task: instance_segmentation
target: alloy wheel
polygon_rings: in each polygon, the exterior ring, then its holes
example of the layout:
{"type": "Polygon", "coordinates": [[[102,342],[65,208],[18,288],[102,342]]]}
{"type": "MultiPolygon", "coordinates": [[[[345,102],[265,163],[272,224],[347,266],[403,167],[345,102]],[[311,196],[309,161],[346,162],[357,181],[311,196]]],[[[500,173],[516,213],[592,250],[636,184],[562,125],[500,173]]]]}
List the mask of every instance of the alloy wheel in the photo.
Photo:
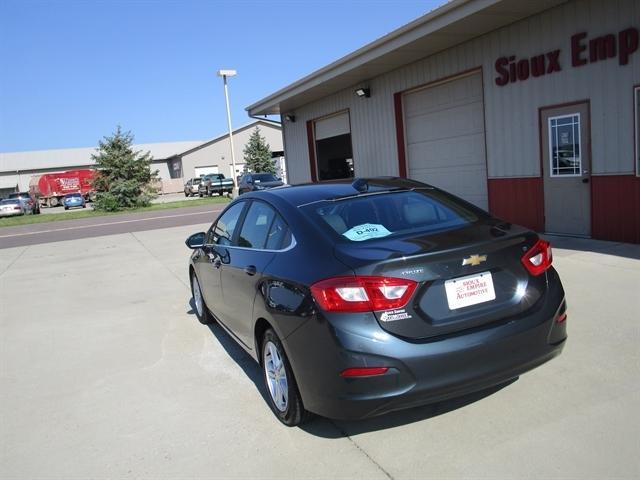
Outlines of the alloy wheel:
{"type": "Polygon", "coordinates": [[[192,284],[193,296],[196,309],[198,316],[201,317],[203,316],[204,310],[202,295],[197,277],[193,274],[192,284]]]}
{"type": "Polygon", "coordinates": [[[287,411],[289,388],[288,381],[284,361],[278,348],[273,342],[269,341],[265,344],[263,363],[269,391],[271,397],[277,409],[282,412],[287,411]]]}

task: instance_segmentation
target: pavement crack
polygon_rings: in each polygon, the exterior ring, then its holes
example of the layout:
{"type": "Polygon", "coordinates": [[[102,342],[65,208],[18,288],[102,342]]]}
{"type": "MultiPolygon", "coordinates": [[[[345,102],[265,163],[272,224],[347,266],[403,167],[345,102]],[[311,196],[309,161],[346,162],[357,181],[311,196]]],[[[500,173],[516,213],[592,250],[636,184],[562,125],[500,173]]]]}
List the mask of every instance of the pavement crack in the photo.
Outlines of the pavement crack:
{"type": "Polygon", "coordinates": [[[343,436],[345,438],[353,444],[355,448],[359,451],[385,475],[389,480],[394,480],[394,477],[383,467],[374,459],[342,428],[332,420],[329,419],[329,421],[343,436]]]}
{"type": "Polygon", "coordinates": [[[155,260],[166,270],[182,284],[190,291],[190,285],[186,284],[183,279],[164,264],[142,241],[136,236],[134,232],[129,232],[130,235],[141,245],[144,250],[148,252],[151,257],[155,260]]]}
{"type": "Polygon", "coordinates": [[[0,277],[6,273],[23,255],[30,247],[31,246],[25,246],[23,251],[12,261],[9,264],[0,274],[0,277]]]}

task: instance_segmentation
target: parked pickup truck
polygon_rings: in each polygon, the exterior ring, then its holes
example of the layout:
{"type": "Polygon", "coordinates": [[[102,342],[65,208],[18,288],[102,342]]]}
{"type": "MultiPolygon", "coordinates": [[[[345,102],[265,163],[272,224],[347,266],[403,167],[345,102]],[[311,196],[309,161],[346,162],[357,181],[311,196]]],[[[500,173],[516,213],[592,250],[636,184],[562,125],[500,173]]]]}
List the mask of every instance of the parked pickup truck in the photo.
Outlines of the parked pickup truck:
{"type": "Polygon", "coordinates": [[[198,193],[200,197],[206,196],[211,196],[215,193],[222,195],[225,193],[231,193],[233,189],[233,180],[225,178],[223,174],[216,173],[218,174],[208,174],[201,177],[201,181],[198,187],[198,193]]]}

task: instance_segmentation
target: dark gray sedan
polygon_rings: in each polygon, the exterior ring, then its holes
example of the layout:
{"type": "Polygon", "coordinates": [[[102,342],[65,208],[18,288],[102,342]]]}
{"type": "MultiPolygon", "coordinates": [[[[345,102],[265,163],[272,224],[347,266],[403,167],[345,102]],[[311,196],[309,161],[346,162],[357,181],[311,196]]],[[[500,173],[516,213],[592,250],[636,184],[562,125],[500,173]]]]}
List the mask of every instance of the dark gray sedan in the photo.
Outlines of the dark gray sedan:
{"type": "Polygon", "coordinates": [[[240,177],[238,183],[239,193],[243,194],[248,192],[265,190],[271,188],[283,186],[284,182],[270,173],[247,173],[240,177]]]}
{"type": "Polygon", "coordinates": [[[192,250],[189,271],[196,314],[202,323],[218,322],[261,366],[271,408],[284,425],[297,425],[306,420],[311,412],[333,418],[356,419],[463,395],[508,381],[560,354],[566,341],[566,306],[562,284],[552,264],[551,246],[531,230],[502,221],[468,203],[430,185],[399,178],[377,178],[331,183],[302,185],[249,193],[231,203],[207,232],[194,233],[186,242],[192,250]]]}

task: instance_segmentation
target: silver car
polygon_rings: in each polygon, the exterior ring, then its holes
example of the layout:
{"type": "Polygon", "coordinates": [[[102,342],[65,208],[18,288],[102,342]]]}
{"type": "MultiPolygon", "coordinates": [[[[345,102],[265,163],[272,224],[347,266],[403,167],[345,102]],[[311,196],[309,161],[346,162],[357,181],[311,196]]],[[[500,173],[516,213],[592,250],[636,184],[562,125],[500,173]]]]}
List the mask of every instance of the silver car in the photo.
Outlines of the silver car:
{"type": "Polygon", "coordinates": [[[33,212],[31,205],[22,199],[16,198],[6,199],[0,201],[0,217],[17,216],[28,214],[32,214],[33,212]]]}
{"type": "Polygon", "coordinates": [[[184,190],[185,197],[194,196],[198,194],[198,190],[200,182],[201,182],[201,178],[193,178],[191,179],[190,179],[185,183],[184,190]]]}

